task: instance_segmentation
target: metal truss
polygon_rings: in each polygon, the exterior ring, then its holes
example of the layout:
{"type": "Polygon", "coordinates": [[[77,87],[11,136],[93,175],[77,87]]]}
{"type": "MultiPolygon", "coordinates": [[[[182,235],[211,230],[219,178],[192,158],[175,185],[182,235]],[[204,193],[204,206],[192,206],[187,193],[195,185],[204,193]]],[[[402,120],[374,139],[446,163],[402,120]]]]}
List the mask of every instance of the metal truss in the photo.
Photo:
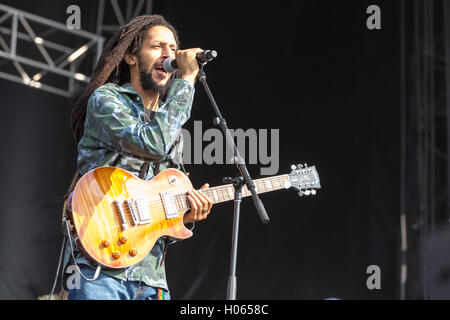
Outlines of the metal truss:
{"type": "MultiPolygon", "coordinates": [[[[10,61],[14,67],[15,73],[0,71],[0,78],[19,83],[55,94],[67,97],[71,97],[74,93],[75,80],[89,84],[90,78],[78,70],[78,61],[83,55],[94,54],[93,66],[99,58],[103,48],[104,40],[103,36],[80,30],[71,30],[64,24],[0,4],[0,57],[10,61]],[[38,35],[32,27],[31,23],[37,28],[46,28],[54,32],[64,32],[65,39],[72,43],[85,43],[75,49],[45,38],[49,32],[43,32],[38,35]],[[56,76],[67,78],[67,86],[58,86],[54,83],[44,83],[48,78],[56,76]],[[24,42],[37,48],[41,55],[32,54],[31,50],[23,49],[19,55],[18,48],[24,42]],[[10,28],[3,25],[9,20],[11,21],[10,28]],[[40,70],[31,74],[29,69],[40,70]],[[20,31],[20,27],[26,31],[20,31]]],[[[52,81],[60,84],[62,81],[52,81]]]]}
{"type": "MultiPolygon", "coordinates": [[[[105,8],[106,4],[105,0],[99,0],[96,30],[96,35],[102,35],[108,37],[114,32],[127,23],[132,18],[141,14],[152,14],[153,2],[152,0],[133,0],[121,1],[119,5],[119,0],[109,0],[110,6],[106,7],[105,8]],[[105,12],[109,12],[110,9],[112,9],[115,18],[113,22],[109,24],[105,24],[105,12]]],[[[109,13],[107,16],[111,16],[109,13]]]]}

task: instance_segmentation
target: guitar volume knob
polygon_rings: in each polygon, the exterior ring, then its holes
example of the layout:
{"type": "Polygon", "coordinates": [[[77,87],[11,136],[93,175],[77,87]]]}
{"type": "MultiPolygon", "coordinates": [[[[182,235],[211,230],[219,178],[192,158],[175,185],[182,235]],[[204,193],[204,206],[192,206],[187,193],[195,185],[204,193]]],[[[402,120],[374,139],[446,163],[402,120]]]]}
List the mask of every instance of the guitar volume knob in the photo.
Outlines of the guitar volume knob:
{"type": "Polygon", "coordinates": [[[119,251],[115,251],[112,255],[112,257],[116,260],[120,258],[120,252],[119,251]]]}
{"type": "Polygon", "coordinates": [[[121,244],[125,244],[127,242],[127,238],[125,236],[121,236],[119,239],[119,241],[121,244]]]}
{"type": "Polygon", "coordinates": [[[132,248],[129,252],[130,256],[134,257],[135,256],[137,255],[137,250],[133,248],[133,250],[132,248]]]}
{"type": "Polygon", "coordinates": [[[103,239],[102,244],[104,247],[109,247],[110,243],[110,241],[106,240],[104,240],[103,239]]]}

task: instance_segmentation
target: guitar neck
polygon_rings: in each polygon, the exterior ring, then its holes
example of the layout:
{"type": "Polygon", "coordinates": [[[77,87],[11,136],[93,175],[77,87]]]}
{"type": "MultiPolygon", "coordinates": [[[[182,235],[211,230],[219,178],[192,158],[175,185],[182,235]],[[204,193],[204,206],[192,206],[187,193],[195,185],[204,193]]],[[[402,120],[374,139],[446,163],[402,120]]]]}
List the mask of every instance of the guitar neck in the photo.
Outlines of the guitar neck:
{"type": "MultiPolygon", "coordinates": [[[[291,184],[288,175],[281,175],[253,180],[257,194],[290,188],[291,184]]],[[[199,190],[215,203],[224,202],[234,200],[235,193],[233,184],[223,185],[199,190]]],[[[173,195],[178,211],[184,211],[190,209],[190,204],[187,198],[187,193],[177,194],[173,195]]],[[[242,190],[242,197],[251,196],[251,192],[245,184],[242,190]]]]}

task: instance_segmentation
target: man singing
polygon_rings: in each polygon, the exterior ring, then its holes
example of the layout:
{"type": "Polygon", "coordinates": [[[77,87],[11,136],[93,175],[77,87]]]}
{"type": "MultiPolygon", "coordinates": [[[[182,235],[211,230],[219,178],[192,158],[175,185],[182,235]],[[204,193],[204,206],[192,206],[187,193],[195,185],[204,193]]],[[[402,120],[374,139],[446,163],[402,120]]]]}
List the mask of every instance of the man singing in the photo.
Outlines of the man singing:
{"type": "MultiPolygon", "coordinates": [[[[124,169],[145,180],[149,180],[159,172],[169,167],[180,168],[183,143],[181,129],[190,117],[194,93],[194,87],[199,68],[195,55],[203,50],[199,48],[180,50],[177,32],[161,15],[147,15],[134,18],[108,41],[93,73],[90,83],[77,102],[72,114],[72,129],[78,144],[78,171],[80,176],[95,168],[105,166],[114,166],[124,169]],[[178,72],[173,74],[163,71],[163,62],[168,58],[175,58],[178,65],[178,72]]],[[[147,256],[139,263],[131,267],[118,270],[103,270],[95,281],[85,281],[82,276],[80,288],[68,289],[68,299],[170,299],[165,272],[164,258],[168,243],[164,238],[160,238],[147,256]]],[[[187,193],[191,208],[184,216],[184,222],[189,223],[205,219],[211,211],[212,201],[199,191],[191,190],[187,193]]],[[[96,269],[76,250],[76,261],[85,277],[92,278],[96,269]]],[[[206,183],[201,189],[208,188],[206,183]]]]}

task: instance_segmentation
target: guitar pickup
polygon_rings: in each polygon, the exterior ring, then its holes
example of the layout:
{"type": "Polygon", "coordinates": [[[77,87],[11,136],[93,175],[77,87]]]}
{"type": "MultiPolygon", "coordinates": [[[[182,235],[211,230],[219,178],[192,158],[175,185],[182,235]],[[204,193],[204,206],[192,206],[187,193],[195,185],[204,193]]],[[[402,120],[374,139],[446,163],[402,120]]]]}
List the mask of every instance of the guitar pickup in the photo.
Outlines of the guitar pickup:
{"type": "Polygon", "coordinates": [[[164,208],[167,220],[168,219],[177,218],[179,215],[175,202],[173,195],[169,192],[164,192],[160,193],[164,208]]]}
{"type": "Polygon", "coordinates": [[[133,201],[129,199],[127,199],[126,202],[127,205],[131,216],[134,224],[135,226],[138,225],[139,225],[139,219],[133,205],[133,201]]]}
{"type": "Polygon", "coordinates": [[[148,208],[148,204],[147,207],[144,202],[144,200],[138,199],[135,200],[135,201],[137,212],[137,214],[139,218],[139,224],[145,224],[151,222],[151,218],[150,213],[148,208]]]}
{"type": "Polygon", "coordinates": [[[144,205],[143,200],[135,199],[137,200],[127,199],[126,202],[133,221],[134,225],[140,225],[147,224],[151,222],[151,218],[150,213],[147,207],[144,205]]]}

